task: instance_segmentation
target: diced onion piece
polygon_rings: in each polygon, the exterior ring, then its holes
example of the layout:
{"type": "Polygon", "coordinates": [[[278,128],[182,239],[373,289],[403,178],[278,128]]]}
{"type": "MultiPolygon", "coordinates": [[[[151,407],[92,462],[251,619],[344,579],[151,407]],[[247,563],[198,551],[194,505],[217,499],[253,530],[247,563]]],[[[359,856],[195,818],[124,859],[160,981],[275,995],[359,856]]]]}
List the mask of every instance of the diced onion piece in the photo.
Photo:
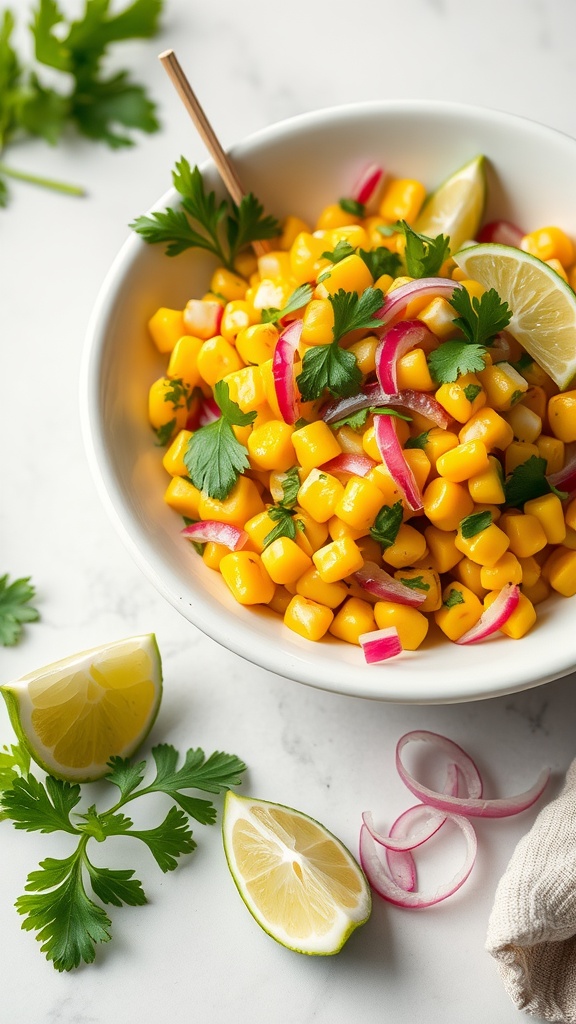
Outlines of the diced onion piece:
{"type": "Polygon", "coordinates": [[[396,750],[396,765],[398,773],[409,790],[424,803],[440,810],[476,817],[497,818],[514,815],[532,806],[540,796],[545,788],[550,775],[549,768],[542,771],[535,784],[528,790],[512,797],[488,800],[480,797],[460,797],[443,794],[422,785],[408,770],[402,761],[402,754],[405,746],[411,742],[426,742],[446,753],[462,773],[468,792],[473,792],[470,788],[480,776],[471,758],[456,744],[446,738],[431,732],[421,730],[407,733],[398,742],[396,750]]]}
{"type": "Polygon", "coordinates": [[[519,248],[522,239],[525,233],[515,225],[505,220],[496,220],[485,225],[479,232],[477,241],[482,244],[488,242],[501,244],[519,248]]]}
{"type": "Polygon", "coordinates": [[[220,302],[197,299],[190,299],[183,312],[183,319],[189,333],[203,340],[207,340],[219,334],[223,313],[223,307],[220,302]]]}
{"type": "Polygon", "coordinates": [[[422,496],[413,473],[405,458],[391,417],[379,414],[374,416],[375,439],[384,464],[392,478],[403,493],[409,507],[413,512],[422,509],[422,496]]]}
{"type": "Polygon", "coordinates": [[[351,576],[366,591],[380,600],[393,601],[403,605],[417,606],[426,600],[426,593],[421,590],[414,589],[403,584],[375,563],[368,560],[364,563],[363,567],[351,576]]]}
{"type": "Polygon", "coordinates": [[[400,654],[403,650],[396,627],[392,626],[384,629],[374,630],[360,635],[358,639],[363,651],[367,665],[387,660],[400,654]]]}
{"type": "Polygon", "coordinates": [[[413,300],[423,296],[451,298],[454,291],[461,287],[460,283],[446,278],[433,277],[417,279],[394,289],[386,295],[383,305],[375,315],[382,323],[378,330],[380,334],[388,327],[396,323],[403,318],[408,305],[413,300]]]}
{"type": "Polygon", "coordinates": [[[476,624],[459,638],[455,643],[465,645],[481,641],[500,630],[517,607],[520,599],[520,587],[515,584],[506,584],[492,603],[481,615],[476,624]]]}
{"type": "Polygon", "coordinates": [[[352,190],[351,197],[357,202],[363,205],[367,204],[373,196],[383,177],[384,173],[383,168],[375,164],[370,164],[363,172],[356,182],[352,190]]]}
{"type": "Polygon", "coordinates": [[[247,543],[249,536],[247,532],[233,525],[212,520],[206,520],[191,524],[182,529],[181,534],[187,539],[199,543],[214,542],[227,547],[233,551],[239,550],[247,543]]]}
{"type": "Polygon", "coordinates": [[[397,381],[397,363],[400,357],[406,352],[429,337],[433,337],[432,333],[425,323],[418,320],[407,320],[388,328],[381,338],[376,353],[376,374],[383,391],[392,394],[396,394],[398,390],[397,381]]]}
{"type": "Polygon", "coordinates": [[[291,322],[280,335],[276,343],[273,359],[273,376],[277,402],[282,417],[287,424],[294,424],[299,416],[299,401],[294,380],[294,358],[303,328],[303,321],[299,319],[291,322]]]}
{"type": "Polygon", "coordinates": [[[214,398],[206,398],[203,403],[199,416],[199,425],[204,426],[213,422],[220,418],[221,412],[214,398]]]}
{"type": "Polygon", "coordinates": [[[446,884],[440,887],[433,893],[417,891],[406,891],[391,878],[378,852],[378,845],[374,840],[365,824],[362,825],[360,836],[360,863],[372,888],[384,899],[403,908],[420,909],[437,904],[457,891],[468,877],[474,864],[477,850],[477,841],[474,829],[469,820],[461,815],[450,813],[445,818],[460,828],[465,837],[467,850],[463,865],[454,877],[446,884]]]}
{"type": "Polygon", "coordinates": [[[319,467],[321,472],[332,473],[348,473],[352,475],[364,477],[378,464],[369,457],[351,453],[342,453],[319,467]]]}

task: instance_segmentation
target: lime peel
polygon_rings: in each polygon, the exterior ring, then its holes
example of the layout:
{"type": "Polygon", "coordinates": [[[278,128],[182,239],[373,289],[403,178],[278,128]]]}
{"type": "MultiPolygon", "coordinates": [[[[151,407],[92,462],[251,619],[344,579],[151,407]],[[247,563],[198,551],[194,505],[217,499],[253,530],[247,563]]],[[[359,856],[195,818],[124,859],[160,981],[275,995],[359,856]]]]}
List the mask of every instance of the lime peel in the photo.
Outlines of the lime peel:
{"type": "Polygon", "coordinates": [[[481,222],[486,200],[486,189],[485,156],[478,155],[456,171],[437,188],[427,199],[413,227],[419,233],[433,238],[441,234],[450,236],[450,249],[453,254],[467,241],[475,237],[481,222]]]}

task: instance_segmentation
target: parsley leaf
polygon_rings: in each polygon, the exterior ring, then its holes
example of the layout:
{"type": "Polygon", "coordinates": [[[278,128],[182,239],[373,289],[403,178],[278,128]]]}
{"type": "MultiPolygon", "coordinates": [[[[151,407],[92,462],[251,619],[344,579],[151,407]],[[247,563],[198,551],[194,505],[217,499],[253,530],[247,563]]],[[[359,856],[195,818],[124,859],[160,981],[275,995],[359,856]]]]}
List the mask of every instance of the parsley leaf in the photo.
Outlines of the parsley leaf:
{"type": "Polygon", "coordinates": [[[189,440],[184,456],[184,462],[193,484],[198,488],[217,500],[225,500],[242,472],[249,467],[248,451],[237,439],[232,429],[233,425],[244,426],[252,423],[257,414],[255,410],[248,413],[243,413],[237,403],[230,399],[228,383],[222,380],[214,386],[214,398],[222,414],[217,420],[200,428],[194,432],[189,440]]]}
{"type": "Polygon", "coordinates": [[[474,536],[491,525],[492,521],[492,513],[488,510],[470,514],[460,521],[460,530],[463,538],[468,539],[474,536]]]}
{"type": "Polygon", "coordinates": [[[433,238],[418,233],[409,226],[406,221],[402,220],[397,227],[403,232],[406,244],[404,258],[408,275],[414,278],[422,278],[436,275],[449,254],[449,238],[441,234],[433,238]]]}
{"type": "Polygon", "coordinates": [[[326,389],[335,397],[347,397],[357,392],[363,379],[354,353],[341,348],[334,342],[329,344],[312,347],[305,352],[300,373],[297,378],[297,384],[303,401],[311,401],[322,396],[326,389]]]}
{"type": "Polygon", "coordinates": [[[381,544],[384,548],[390,546],[395,541],[403,519],[403,508],[402,501],[398,501],[394,505],[390,506],[385,505],[379,510],[374,523],[370,530],[370,536],[381,544]]]}
{"type": "Polygon", "coordinates": [[[5,646],[11,646],[17,643],[22,633],[22,627],[24,623],[37,621],[40,613],[28,603],[35,597],[35,588],[30,583],[30,577],[21,578],[9,583],[9,576],[6,574],[0,578],[0,643],[5,646]]]}
{"type": "Polygon", "coordinates": [[[375,315],[381,310],[384,300],[381,289],[369,286],[360,296],[355,292],[348,292],[342,289],[329,297],[334,313],[334,325],[333,330],[334,342],[339,342],[344,336],[352,331],[362,329],[372,330],[381,326],[381,319],[375,315]]]}
{"type": "Polygon", "coordinates": [[[482,294],[480,298],[476,296],[471,297],[465,288],[455,288],[449,303],[460,316],[454,321],[469,341],[478,345],[489,345],[498,332],[505,329],[512,317],[512,312],[506,302],[502,301],[496,290],[492,288],[482,294]]]}
{"type": "Polygon", "coordinates": [[[435,381],[441,383],[448,383],[456,381],[459,376],[480,371],[485,369],[484,355],[486,350],[484,346],[456,340],[444,342],[429,354],[428,361],[430,372],[435,381]]]}
{"type": "Polygon", "coordinates": [[[189,248],[199,248],[209,251],[228,269],[233,270],[235,261],[239,253],[254,241],[270,238],[279,233],[279,225],[275,218],[264,214],[263,207],[252,194],[244,196],[239,205],[228,199],[217,201],[215,191],[207,192],[198,167],[191,168],[187,160],[181,156],[172,174],[174,185],[181,197],[183,210],[166,209],[154,212],[149,216],[138,216],[129,226],[151,244],[166,244],[166,255],[175,256],[189,248]]]}
{"type": "Polygon", "coordinates": [[[526,501],[540,497],[551,492],[563,499],[567,497],[567,493],[559,490],[551,485],[546,477],[547,461],[543,458],[533,455],[529,459],[517,466],[506,480],[504,486],[506,504],[513,507],[522,507],[526,501]]]}
{"type": "Polygon", "coordinates": [[[294,292],[290,295],[286,304],[281,310],[273,307],[261,310],[261,319],[262,323],[275,323],[280,320],[285,316],[298,310],[305,305],[311,300],[313,293],[312,287],[308,284],[302,284],[296,288],[294,292]]]}
{"type": "Polygon", "coordinates": [[[374,280],[385,274],[395,277],[401,265],[401,260],[399,255],[383,245],[374,249],[368,250],[359,249],[358,253],[368,268],[374,280]]]}

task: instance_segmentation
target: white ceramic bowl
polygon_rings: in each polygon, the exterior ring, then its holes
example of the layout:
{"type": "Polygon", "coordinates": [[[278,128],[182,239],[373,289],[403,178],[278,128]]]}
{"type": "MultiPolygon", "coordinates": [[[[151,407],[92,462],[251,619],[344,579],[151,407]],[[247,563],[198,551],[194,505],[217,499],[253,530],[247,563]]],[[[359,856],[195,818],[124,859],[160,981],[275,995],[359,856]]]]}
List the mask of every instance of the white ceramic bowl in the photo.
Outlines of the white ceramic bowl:
{"type": "MultiPolygon", "coordinates": [[[[165,363],[147,336],[146,321],[159,306],[182,308],[188,299],[205,291],[214,264],[202,254],[189,252],[171,260],[135,235],[127,239],[106,277],[90,323],[83,364],[81,401],[85,439],[90,464],[104,503],[131,554],[155,587],[188,619],[216,641],[250,661],[299,682],[342,693],[395,702],[438,703],[478,699],[529,688],[576,669],[575,599],[553,598],[540,607],[537,627],[519,642],[501,636],[466,649],[445,640],[380,665],[366,666],[360,649],[331,638],[316,644],[301,639],[268,610],[241,607],[231,598],[220,576],[207,567],[180,535],[182,519],[162,501],[167,479],[147,418],[147,392],[151,382],[165,371],[165,363]]],[[[425,101],[364,103],[307,114],[267,128],[235,147],[232,153],[242,180],[278,218],[293,212],[313,222],[322,206],[344,195],[368,161],[380,163],[393,175],[419,178],[431,189],[479,152],[489,157],[489,197],[486,220],[504,217],[527,229],[557,223],[576,236],[576,140],[530,121],[488,110],[425,101]]],[[[202,168],[209,186],[223,190],[210,162],[202,168]]],[[[155,203],[155,209],[177,202],[172,190],[155,203]]]]}

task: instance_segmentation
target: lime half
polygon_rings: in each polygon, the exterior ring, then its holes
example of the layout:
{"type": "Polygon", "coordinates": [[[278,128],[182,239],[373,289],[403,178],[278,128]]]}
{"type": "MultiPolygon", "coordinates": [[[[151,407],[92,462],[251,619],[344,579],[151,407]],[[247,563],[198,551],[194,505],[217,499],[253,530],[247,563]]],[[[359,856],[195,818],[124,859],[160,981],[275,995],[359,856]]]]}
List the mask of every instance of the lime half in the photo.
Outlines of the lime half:
{"type": "Polygon", "coordinates": [[[301,812],[281,805],[239,796],[228,790],[225,801],[223,820],[223,841],[229,867],[242,899],[260,926],[279,943],[295,951],[311,955],[330,955],[338,952],[354,929],[368,920],[371,909],[371,893],[363,872],[346,847],[321,824],[301,812]]]}
{"type": "Polygon", "coordinates": [[[450,253],[455,253],[464,242],[474,239],[479,228],[485,204],[486,192],[485,158],[480,154],[458,170],[439,186],[428,198],[414,225],[414,230],[429,237],[435,237],[440,234],[450,237],[450,253]]]}
{"type": "Polygon", "coordinates": [[[477,281],[487,289],[494,288],[514,313],[507,329],[517,340],[531,357],[546,371],[561,390],[568,388],[576,377],[576,293],[550,266],[531,255],[513,247],[493,243],[472,246],[455,255],[454,260],[467,277],[477,281]]]}
{"type": "Polygon", "coordinates": [[[151,729],[160,704],[162,689],[161,658],[154,635],[148,634],[97,647],[49,665],[1,687],[14,729],[32,757],[46,772],[69,781],[90,781],[106,775],[108,761],[113,756],[130,757],[151,729]]]}

